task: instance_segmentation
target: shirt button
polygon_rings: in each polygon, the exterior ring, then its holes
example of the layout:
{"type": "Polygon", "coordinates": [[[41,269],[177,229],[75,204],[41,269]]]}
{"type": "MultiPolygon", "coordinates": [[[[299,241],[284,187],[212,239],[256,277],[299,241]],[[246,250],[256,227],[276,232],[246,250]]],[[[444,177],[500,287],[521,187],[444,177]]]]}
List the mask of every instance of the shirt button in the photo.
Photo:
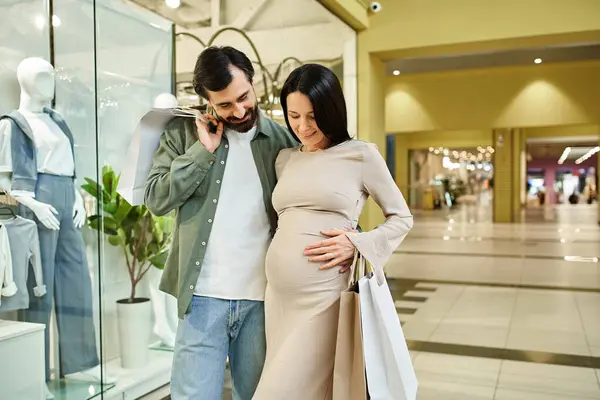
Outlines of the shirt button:
{"type": "Polygon", "coordinates": [[[206,242],[202,242],[202,246],[205,246],[206,244],[206,242]]]}
{"type": "Polygon", "coordinates": [[[193,290],[194,288],[194,286],[192,285],[190,285],[190,290],[193,290]]]}
{"type": "Polygon", "coordinates": [[[199,261],[196,261],[196,264],[197,266],[201,264],[200,263],[199,261]]]}
{"type": "Polygon", "coordinates": [[[219,184],[222,182],[219,180],[217,180],[216,183],[219,184]]]}
{"type": "Polygon", "coordinates": [[[225,148],[228,148],[229,147],[227,143],[225,146],[225,148]]]}
{"type": "Polygon", "coordinates": [[[195,182],[198,184],[200,184],[200,181],[195,182]]]}
{"type": "Polygon", "coordinates": [[[211,223],[212,223],[212,219],[209,219],[208,222],[211,223]]]}
{"type": "Polygon", "coordinates": [[[209,162],[210,166],[211,165],[215,163],[212,161],[209,162]]]}
{"type": "Polygon", "coordinates": [[[213,203],[217,203],[217,199],[213,199],[213,203]]]}
{"type": "Polygon", "coordinates": [[[221,164],[224,165],[225,163],[225,161],[221,161],[221,164]]]}

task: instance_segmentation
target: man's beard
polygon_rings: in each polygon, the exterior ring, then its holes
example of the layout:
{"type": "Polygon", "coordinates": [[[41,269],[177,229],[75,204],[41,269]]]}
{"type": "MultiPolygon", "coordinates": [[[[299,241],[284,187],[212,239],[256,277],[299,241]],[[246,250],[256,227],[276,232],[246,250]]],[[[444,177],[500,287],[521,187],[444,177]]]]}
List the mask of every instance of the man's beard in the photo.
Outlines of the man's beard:
{"type": "Polygon", "coordinates": [[[248,131],[255,126],[259,115],[258,103],[252,109],[248,109],[245,115],[241,118],[230,117],[226,119],[221,119],[223,123],[225,129],[228,129],[243,133],[248,131]],[[240,123],[236,122],[237,121],[242,120],[247,117],[249,118],[245,121],[240,123]]]}

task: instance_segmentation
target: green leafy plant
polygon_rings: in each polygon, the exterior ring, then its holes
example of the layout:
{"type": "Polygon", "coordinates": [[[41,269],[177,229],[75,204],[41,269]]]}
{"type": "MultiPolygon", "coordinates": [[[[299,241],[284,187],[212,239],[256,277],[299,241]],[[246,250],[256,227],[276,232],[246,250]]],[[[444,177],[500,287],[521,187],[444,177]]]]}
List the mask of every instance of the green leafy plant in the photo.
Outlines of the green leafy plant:
{"type": "Polygon", "coordinates": [[[135,302],[136,288],[138,284],[152,266],[163,270],[170,245],[173,222],[171,217],[159,217],[152,215],[144,205],[132,206],[116,191],[120,177],[110,166],[105,166],[102,171],[102,184],[99,184],[91,179],[85,178],[86,183],[81,188],[95,198],[99,204],[100,214],[89,216],[88,221],[90,227],[107,235],[109,244],[122,248],[126,260],[131,286],[131,291],[128,302],[135,302]]]}

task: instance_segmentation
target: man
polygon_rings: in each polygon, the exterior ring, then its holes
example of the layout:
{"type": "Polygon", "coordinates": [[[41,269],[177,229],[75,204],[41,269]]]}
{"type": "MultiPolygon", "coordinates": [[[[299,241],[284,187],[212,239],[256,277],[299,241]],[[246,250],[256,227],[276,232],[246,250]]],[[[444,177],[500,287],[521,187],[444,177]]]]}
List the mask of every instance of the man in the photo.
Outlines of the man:
{"type": "MultiPolygon", "coordinates": [[[[251,400],[259,380],[265,358],[264,297],[266,282],[264,263],[267,249],[276,228],[277,216],[271,204],[271,195],[276,183],[275,161],[280,149],[298,146],[288,131],[260,113],[253,85],[254,68],[246,55],[231,47],[209,47],[200,54],[194,72],[194,91],[208,101],[217,116],[205,115],[216,127],[216,133],[211,133],[208,126],[198,119],[176,117],[166,127],[147,182],[145,201],[149,210],[158,216],[177,210],[172,248],[164,271],[160,289],[178,298],[179,323],[171,378],[171,397],[175,400],[221,400],[226,358],[229,357],[233,384],[234,399],[251,400]]],[[[323,247],[335,244],[327,242],[323,247]]]]}

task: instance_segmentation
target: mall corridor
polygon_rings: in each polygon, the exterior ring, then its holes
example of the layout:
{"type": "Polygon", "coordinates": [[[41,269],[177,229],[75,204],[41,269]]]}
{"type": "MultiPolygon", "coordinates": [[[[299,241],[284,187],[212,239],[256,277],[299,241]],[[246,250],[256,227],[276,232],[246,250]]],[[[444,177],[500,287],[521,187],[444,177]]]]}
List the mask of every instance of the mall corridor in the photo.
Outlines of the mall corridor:
{"type": "MultiPolygon", "coordinates": [[[[474,207],[447,214],[419,213],[413,230],[387,266],[387,275],[420,384],[418,400],[571,400],[600,399],[600,236],[600,228],[588,217],[589,225],[564,223],[494,224],[486,220],[486,208],[474,207]],[[472,215],[484,216],[483,222],[472,215]]],[[[565,221],[581,220],[587,209],[557,209],[554,213],[561,215],[565,221]]],[[[226,385],[224,400],[232,400],[229,381],[226,385]]]]}
{"type": "Polygon", "coordinates": [[[503,225],[466,219],[459,213],[447,220],[424,218],[417,218],[414,229],[387,266],[387,274],[393,288],[397,309],[411,350],[420,385],[419,399],[508,400],[600,399],[600,255],[600,230],[592,218],[589,225],[578,225],[538,223],[503,225]]]}

